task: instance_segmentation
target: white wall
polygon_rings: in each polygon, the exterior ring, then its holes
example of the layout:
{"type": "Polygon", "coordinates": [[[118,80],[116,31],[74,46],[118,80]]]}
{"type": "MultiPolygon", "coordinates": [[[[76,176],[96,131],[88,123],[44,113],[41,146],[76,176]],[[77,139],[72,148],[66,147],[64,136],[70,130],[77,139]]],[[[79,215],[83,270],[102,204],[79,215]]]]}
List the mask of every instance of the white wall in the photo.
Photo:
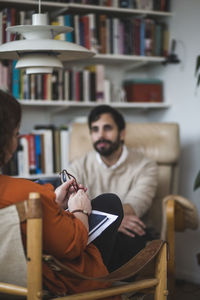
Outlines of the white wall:
{"type": "MultiPolygon", "coordinates": [[[[168,65],[163,72],[163,68],[159,66],[160,77],[162,77],[165,83],[165,90],[167,98],[172,104],[173,107],[163,113],[154,113],[150,116],[148,116],[148,120],[159,121],[173,121],[178,122],[180,126],[181,140],[180,182],[180,194],[190,199],[197,207],[200,217],[200,189],[194,192],[193,187],[194,181],[197,173],[200,168],[200,87],[195,95],[195,85],[196,81],[194,74],[196,59],[197,55],[200,54],[200,38],[199,34],[200,22],[200,0],[172,0],[172,10],[175,14],[170,21],[170,38],[175,38],[178,42],[176,52],[181,60],[181,64],[175,65],[168,65]]],[[[200,267],[197,263],[196,254],[200,252],[200,234],[199,229],[195,231],[188,230],[184,233],[179,233],[176,237],[176,269],[178,277],[199,283],[200,267]]]]}

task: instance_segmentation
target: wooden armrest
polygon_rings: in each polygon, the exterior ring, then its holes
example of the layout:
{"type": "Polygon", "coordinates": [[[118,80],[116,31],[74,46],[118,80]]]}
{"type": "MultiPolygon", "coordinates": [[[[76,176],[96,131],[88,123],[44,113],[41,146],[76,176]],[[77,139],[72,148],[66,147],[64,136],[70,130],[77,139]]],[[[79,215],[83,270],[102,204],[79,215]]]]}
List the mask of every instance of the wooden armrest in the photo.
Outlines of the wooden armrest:
{"type": "Polygon", "coordinates": [[[162,238],[167,240],[169,247],[168,271],[169,285],[172,294],[174,290],[175,272],[175,231],[183,231],[187,228],[196,229],[198,225],[198,219],[197,210],[193,203],[187,199],[181,196],[177,195],[169,195],[163,199],[163,219],[162,238]]]}
{"type": "Polygon", "coordinates": [[[174,216],[174,230],[179,231],[183,231],[188,228],[193,229],[197,229],[198,225],[198,215],[197,210],[194,204],[186,198],[183,197],[178,195],[170,195],[166,197],[165,197],[163,201],[163,206],[164,204],[165,208],[163,211],[164,214],[166,212],[167,217],[166,224],[167,228],[168,227],[168,223],[173,214],[174,216]]]}

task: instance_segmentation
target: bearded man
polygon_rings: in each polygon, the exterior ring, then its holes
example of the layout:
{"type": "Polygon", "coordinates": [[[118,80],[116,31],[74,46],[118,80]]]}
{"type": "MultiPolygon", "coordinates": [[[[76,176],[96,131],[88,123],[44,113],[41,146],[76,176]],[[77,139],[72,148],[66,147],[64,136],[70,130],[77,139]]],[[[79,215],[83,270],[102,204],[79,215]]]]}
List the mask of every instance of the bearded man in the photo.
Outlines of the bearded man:
{"type": "Polygon", "coordinates": [[[69,172],[73,174],[88,190],[89,198],[92,199],[99,194],[111,192],[118,195],[122,202],[124,213],[124,218],[118,230],[118,244],[116,244],[116,265],[118,260],[122,260],[126,262],[127,258],[131,257],[140,251],[145,245],[147,241],[153,239],[151,232],[146,226],[142,219],[151,206],[153,198],[155,194],[157,185],[157,174],[158,170],[155,162],[145,157],[142,153],[132,149],[128,149],[124,143],[125,135],[125,122],[123,116],[115,109],[107,105],[100,105],[91,110],[88,119],[88,124],[94,149],[81,158],[73,161],[69,168],[69,172]]]}

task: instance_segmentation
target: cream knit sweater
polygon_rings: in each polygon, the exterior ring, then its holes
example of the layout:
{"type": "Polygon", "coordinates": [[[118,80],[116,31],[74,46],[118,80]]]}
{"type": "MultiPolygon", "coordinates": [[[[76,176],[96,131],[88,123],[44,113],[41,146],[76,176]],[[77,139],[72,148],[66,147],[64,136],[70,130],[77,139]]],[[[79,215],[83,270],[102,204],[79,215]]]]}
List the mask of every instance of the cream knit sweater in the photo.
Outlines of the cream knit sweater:
{"type": "Polygon", "coordinates": [[[116,169],[112,170],[112,169],[103,167],[96,159],[96,152],[92,151],[88,153],[83,157],[72,162],[68,170],[72,174],[76,177],[78,182],[81,183],[88,188],[88,194],[91,200],[92,199],[102,193],[114,193],[118,195],[122,202],[122,204],[130,204],[133,208],[138,217],[142,217],[148,210],[151,206],[152,200],[155,194],[157,185],[157,172],[158,172],[156,163],[145,157],[142,153],[128,149],[128,155],[125,161],[120,164],[116,169]]]}

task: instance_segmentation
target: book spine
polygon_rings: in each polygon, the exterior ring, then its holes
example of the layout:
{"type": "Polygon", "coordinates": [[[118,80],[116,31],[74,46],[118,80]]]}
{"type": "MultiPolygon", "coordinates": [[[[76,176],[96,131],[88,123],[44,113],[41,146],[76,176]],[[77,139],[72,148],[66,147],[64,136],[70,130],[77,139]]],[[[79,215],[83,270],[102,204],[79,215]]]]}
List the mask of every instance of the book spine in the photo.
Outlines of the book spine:
{"type": "Polygon", "coordinates": [[[13,61],[13,67],[12,76],[13,80],[12,81],[12,93],[15,98],[18,99],[20,98],[19,86],[20,74],[19,70],[15,68],[17,61],[13,61]]]}
{"type": "Polygon", "coordinates": [[[61,159],[61,169],[66,169],[68,167],[69,163],[69,130],[67,129],[60,129],[60,143],[61,159]]]}
{"type": "Polygon", "coordinates": [[[36,167],[36,174],[41,174],[42,172],[42,166],[41,157],[42,153],[41,140],[41,136],[36,134],[34,135],[35,139],[35,151],[36,167]]]}

